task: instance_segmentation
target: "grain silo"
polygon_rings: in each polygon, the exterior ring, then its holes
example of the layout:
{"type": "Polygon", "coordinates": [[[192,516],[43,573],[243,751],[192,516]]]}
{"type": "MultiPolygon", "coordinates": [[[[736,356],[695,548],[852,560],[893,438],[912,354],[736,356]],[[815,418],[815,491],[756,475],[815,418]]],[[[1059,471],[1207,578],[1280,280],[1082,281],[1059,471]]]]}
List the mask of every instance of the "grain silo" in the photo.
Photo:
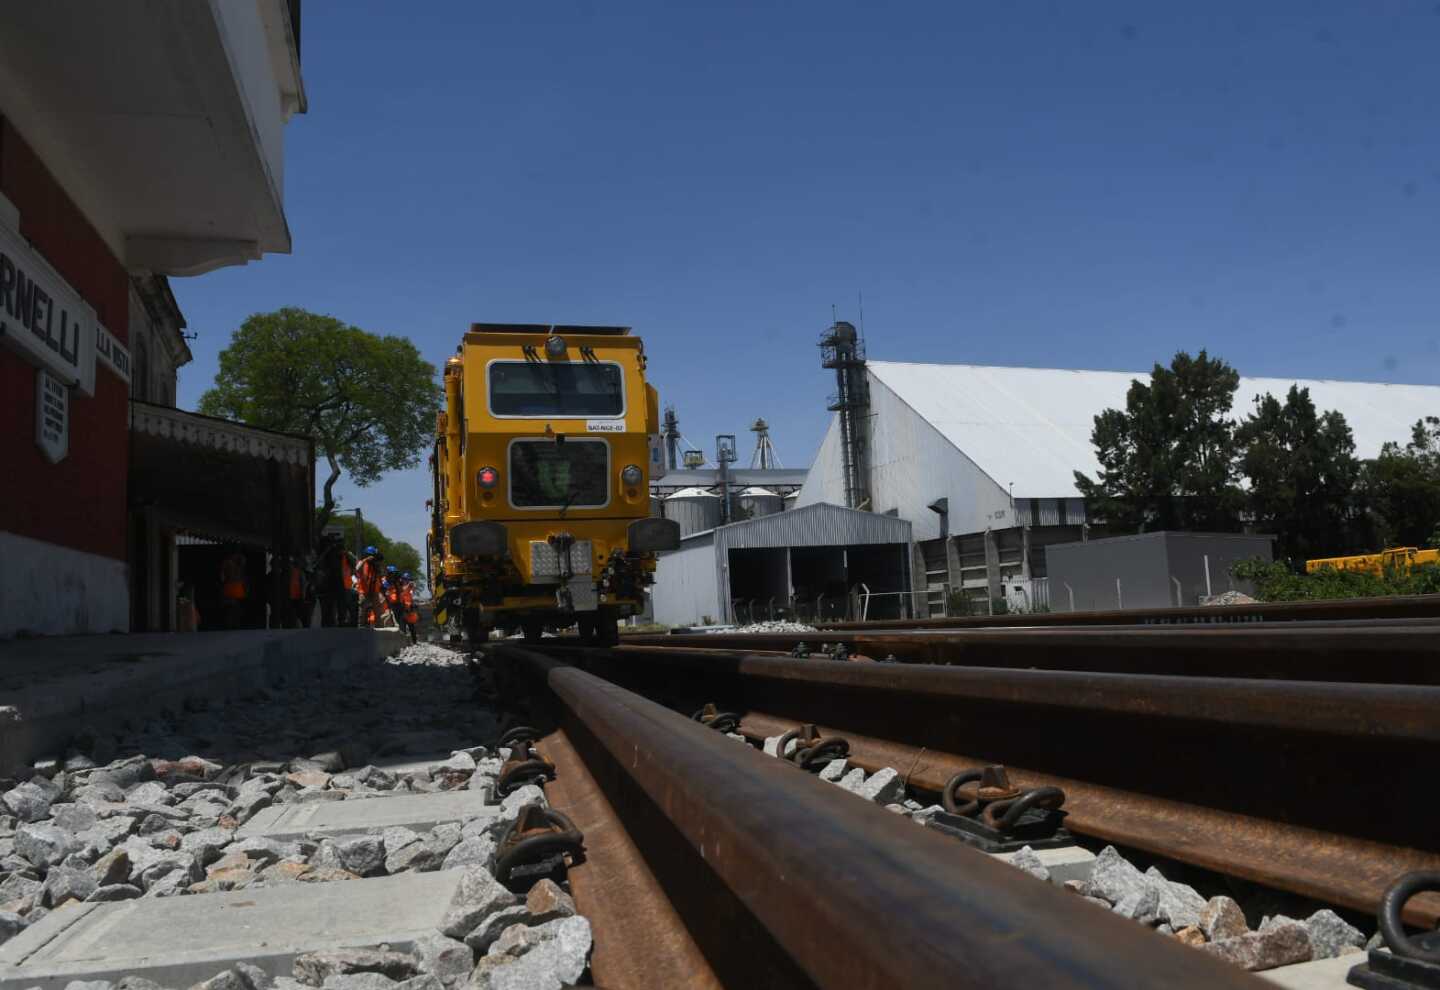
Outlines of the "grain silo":
{"type": "Polygon", "coordinates": [[[664,516],[679,523],[682,538],[691,534],[716,528],[720,523],[721,510],[720,497],[702,488],[692,487],[679,490],[665,499],[664,516]]]}
{"type": "Polygon", "coordinates": [[[770,489],[758,486],[751,486],[740,491],[736,497],[741,508],[747,513],[747,517],[751,518],[774,514],[782,511],[782,501],[780,496],[770,489]]]}

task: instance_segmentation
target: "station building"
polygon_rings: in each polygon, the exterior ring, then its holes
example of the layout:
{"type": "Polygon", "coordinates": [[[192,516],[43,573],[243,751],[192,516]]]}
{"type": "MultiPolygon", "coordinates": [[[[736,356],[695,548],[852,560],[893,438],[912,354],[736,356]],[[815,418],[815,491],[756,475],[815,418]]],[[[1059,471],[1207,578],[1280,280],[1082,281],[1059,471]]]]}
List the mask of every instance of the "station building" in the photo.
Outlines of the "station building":
{"type": "Polygon", "coordinates": [[[291,249],[283,203],[285,123],[306,108],[300,69],[300,0],[159,0],[138,5],[49,0],[6,5],[0,16],[0,417],[6,437],[6,477],[0,489],[0,637],[170,627],[174,620],[174,558],[182,520],[224,531],[224,513],[193,493],[179,511],[146,493],[166,487],[152,472],[189,473],[209,493],[257,470],[254,465],[207,468],[195,450],[222,450],[257,461],[278,445],[291,468],[307,455],[313,492],[313,452],[231,423],[221,426],[175,409],[175,371],[191,357],[167,278],[196,275],[291,249]],[[151,440],[160,434],[179,446],[157,457],[151,440]]]}
{"type": "MultiPolygon", "coordinates": [[[[944,615],[953,592],[973,611],[999,598],[1016,608],[1049,607],[1057,591],[1048,586],[1045,547],[1095,537],[1073,477],[1076,469],[1095,478],[1099,468],[1090,439],[1095,416],[1107,408],[1124,408],[1131,381],[1148,379],[1148,373],[866,361],[849,324],[841,324],[841,352],[827,351],[826,367],[839,367],[842,386],[831,423],[797,499],[798,506],[856,501],[856,507],[906,520],[913,526],[915,615],[944,615]]],[[[1244,377],[1240,382],[1232,411],[1238,418],[1252,409],[1255,397],[1268,393],[1282,399],[1292,384],[1308,389],[1317,409],[1341,411],[1352,429],[1358,457],[1375,457],[1385,442],[1406,442],[1417,419],[1440,414],[1440,387],[1339,381],[1244,377]]]]}

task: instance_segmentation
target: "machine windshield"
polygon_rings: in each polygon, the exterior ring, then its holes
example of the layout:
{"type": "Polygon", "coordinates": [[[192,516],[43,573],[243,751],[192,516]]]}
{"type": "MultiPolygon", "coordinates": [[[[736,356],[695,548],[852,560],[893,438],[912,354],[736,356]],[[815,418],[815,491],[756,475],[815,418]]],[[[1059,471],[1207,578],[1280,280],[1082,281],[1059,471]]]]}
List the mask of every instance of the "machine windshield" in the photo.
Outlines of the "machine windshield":
{"type": "Polygon", "coordinates": [[[492,363],[489,370],[489,392],[491,413],[498,416],[609,417],[624,415],[623,373],[617,364],[517,361],[492,363]]]}
{"type": "Polygon", "coordinates": [[[605,441],[573,439],[560,443],[548,440],[523,440],[514,442],[510,449],[510,499],[513,506],[527,508],[551,507],[565,509],[604,506],[608,501],[608,445],[605,441]]]}

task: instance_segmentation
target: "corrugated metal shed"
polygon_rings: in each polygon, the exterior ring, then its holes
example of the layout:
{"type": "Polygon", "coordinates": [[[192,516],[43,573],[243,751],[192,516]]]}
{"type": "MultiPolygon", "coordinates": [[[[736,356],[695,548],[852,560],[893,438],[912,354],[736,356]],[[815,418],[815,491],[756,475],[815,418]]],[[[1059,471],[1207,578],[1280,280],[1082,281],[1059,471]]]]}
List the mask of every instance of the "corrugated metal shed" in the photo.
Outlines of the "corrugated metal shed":
{"type": "Polygon", "coordinates": [[[912,528],[909,522],[895,517],[854,510],[826,503],[817,503],[777,514],[760,517],[722,526],[712,531],[717,550],[817,546],[846,546],[901,543],[910,544],[912,528]]]}
{"type": "Polygon", "coordinates": [[[908,560],[912,538],[912,523],[897,517],[864,512],[826,503],[818,503],[726,525],[683,537],[679,550],[660,555],[653,595],[656,620],[669,623],[699,621],[703,616],[726,617],[729,604],[729,583],[725,569],[732,550],[778,549],[808,547],[852,547],[878,545],[899,545],[908,560]]]}
{"type": "MultiPolygon", "coordinates": [[[[1148,381],[1148,372],[1087,371],[870,361],[867,369],[1004,489],[1013,482],[1013,496],[1052,498],[1078,495],[1072,474],[1076,469],[1094,476],[1099,469],[1090,440],[1094,417],[1105,408],[1123,408],[1132,380],[1148,381]]],[[[1440,411],[1440,387],[1323,380],[1241,377],[1232,413],[1237,419],[1251,412],[1255,398],[1268,392],[1281,400],[1293,384],[1308,389],[1318,411],[1337,410],[1344,415],[1354,435],[1357,456],[1374,457],[1386,441],[1406,442],[1414,421],[1440,411]]]]}

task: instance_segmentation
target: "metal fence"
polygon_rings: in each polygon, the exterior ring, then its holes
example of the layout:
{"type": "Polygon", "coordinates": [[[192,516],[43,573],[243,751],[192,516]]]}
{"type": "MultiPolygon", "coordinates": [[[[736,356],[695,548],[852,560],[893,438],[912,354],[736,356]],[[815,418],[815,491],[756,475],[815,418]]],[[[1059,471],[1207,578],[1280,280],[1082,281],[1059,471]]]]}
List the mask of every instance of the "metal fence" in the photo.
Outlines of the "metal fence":
{"type": "Polygon", "coordinates": [[[745,625],[769,621],[789,621],[811,624],[834,621],[856,621],[977,615],[1020,614],[1050,611],[1049,581],[1046,577],[1006,583],[1004,596],[992,600],[986,596],[966,597],[946,592],[944,608],[938,611],[932,607],[935,589],[873,592],[861,584],[847,595],[824,595],[812,598],[731,599],[731,614],[736,625],[745,625]]]}
{"type": "Polygon", "coordinates": [[[790,621],[808,624],[833,621],[863,621],[867,619],[898,619],[927,617],[926,592],[871,592],[862,586],[845,595],[823,595],[812,598],[731,599],[731,614],[736,625],[744,625],[768,621],[790,621]]]}

